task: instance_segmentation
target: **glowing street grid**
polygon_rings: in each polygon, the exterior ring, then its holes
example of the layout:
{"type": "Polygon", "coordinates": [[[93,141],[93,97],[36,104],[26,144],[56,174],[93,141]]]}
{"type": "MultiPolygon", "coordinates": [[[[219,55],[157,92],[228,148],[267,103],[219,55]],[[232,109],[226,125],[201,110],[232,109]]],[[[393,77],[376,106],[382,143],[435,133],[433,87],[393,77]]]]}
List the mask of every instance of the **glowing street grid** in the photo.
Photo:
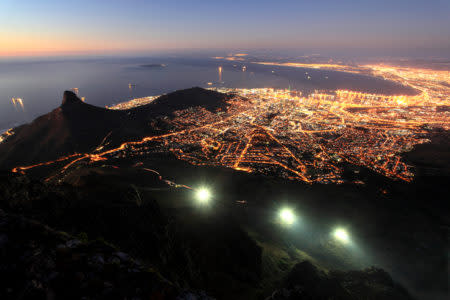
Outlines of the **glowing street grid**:
{"type": "MultiPolygon", "coordinates": [[[[411,150],[415,145],[428,142],[428,132],[434,128],[450,129],[449,75],[447,71],[436,78],[436,72],[415,69],[411,70],[381,66],[371,66],[372,73],[415,88],[420,92],[412,96],[391,96],[342,90],[304,95],[299,91],[267,89],[245,89],[212,88],[220,92],[234,94],[225,110],[212,112],[200,107],[176,111],[173,118],[162,117],[151,123],[155,130],[162,124],[163,135],[145,137],[141,140],[126,142],[114,149],[83,154],[75,154],[53,161],[25,167],[17,167],[13,171],[22,172],[28,169],[63,161],[69,161],[61,170],[61,174],[74,164],[81,161],[95,162],[114,158],[143,157],[152,153],[171,152],[178,158],[195,165],[220,166],[251,173],[256,173],[312,183],[344,183],[343,172],[350,165],[363,166],[392,179],[410,181],[414,178],[413,168],[401,160],[401,153],[411,150]]],[[[143,102],[134,100],[115,108],[120,109],[138,106],[153,100],[142,97],[143,102]]],[[[359,168],[351,168],[356,174],[359,168]]]]}
{"type": "Polygon", "coordinates": [[[400,153],[411,150],[414,145],[427,142],[426,136],[427,130],[434,126],[449,127],[449,114],[444,110],[440,110],[434,105],[407,105],[408,99],[416,96],[385,96],[346,91],[338,91],[329,94],[317,93],[304,97],[297,91],[265,89],[228,89],[222,88],[217,91],[235,94],[226,111],[214,113],[201,108],[193,108],[176,112],[173,119],[167,120],[173,129],[173,134],[151,139],[149,143],[133,145],[127,155],[133,154],[140,155],[156,151],[170,151],[181,159],[197,165],[223,166],[246,172],[255,172],[308,182],[335,183],[342,183],[343,162],[366,167],[390,178],[410,181],[413,177],[413,170],[401,160],[400,153]]]}
{"type": "Polygon", "coordinates": [[[260,89],[219,89],[220,92],[236,92],[236,97],[229,102],[230,106],[226,112],[213,113],[201,108],[178,111],[175,118],[169,121],[175,131],[181,133],[165,137],[161,141],[153,140],[152,144],[159,141],[159,145],[146,145],[145,149],[133,148],[133,152],[164,150],[172,151],[178,158],[197,165],[223,166],[246,172],[255,172],[308,182],[342,183],[343,162],[367,167],[388,177],[409,181],[413,178],[413,172],[400,158],[400,153],[411,150],[413,146],[428,141],[423,137],[427,127],[426,116],[434,121],[439,120],[439,113],[430,107],[398,107],[395,97],[338,91],[334,94],[313,94],[305,98],[300,93],[286,90],[260,89]]]}
{"type": "Polygon", "coordinates": [[[220,92],[236,94],[227,112],[214,115],[203,109],[178,112],[177,117],[172,122],[178,129],[201,127],[200,130],[193,131],[189,130],[179,135],[171,136],[168,140],[169,150],[176,154],[178,158],[199,165],[223,166],[246,172],[255,172],[308,182],[335,183],[342,183],[343,162],[366,167],[389,178],[411,181],[414,175],[412,168],[401,160],[401,153],[412,149],[414,145],[428,142],[426,135],[429,129],[440,126],[448,131],[450,124],[450,72],[434,70],[376,65],[364,66],[360,73],[368,72],[416,89],[419,94],[412,96],[391,96],[339,90],[331,93],[317,92],[304,97],[299,91],[264,89],[216,89],[220,92]]]}

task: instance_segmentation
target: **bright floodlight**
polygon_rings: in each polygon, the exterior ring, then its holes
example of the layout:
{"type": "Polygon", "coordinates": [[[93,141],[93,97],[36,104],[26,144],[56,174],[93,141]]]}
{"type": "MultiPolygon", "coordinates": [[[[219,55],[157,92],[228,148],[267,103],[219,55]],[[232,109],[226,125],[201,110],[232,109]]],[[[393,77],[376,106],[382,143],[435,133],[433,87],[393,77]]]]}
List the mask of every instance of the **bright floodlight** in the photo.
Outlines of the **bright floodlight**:
{"type": "Polygon", "coordinates": [[[349,242],[349,236],[346,230],[341,228],[336,228],[333,234],[335,239],[340,241],[341,242],[345,243],[349,242]]]}
{"type": "Polygon", "coordinates": [[[279,216],[280,218],[282,223],[288,225],[290,225],[294,223],[295,221],[295,216],[294,212],[290,209],[289,208],[285,208],[281,210],[280,209],[279,216]]]}
{"type": "Polygon", "coordinates": [[[211,192],[206,188],[200,188],[196,190],[196,197],[198,201],[199,202],[204,204],[208,203],[211,197],[211,192]]]}

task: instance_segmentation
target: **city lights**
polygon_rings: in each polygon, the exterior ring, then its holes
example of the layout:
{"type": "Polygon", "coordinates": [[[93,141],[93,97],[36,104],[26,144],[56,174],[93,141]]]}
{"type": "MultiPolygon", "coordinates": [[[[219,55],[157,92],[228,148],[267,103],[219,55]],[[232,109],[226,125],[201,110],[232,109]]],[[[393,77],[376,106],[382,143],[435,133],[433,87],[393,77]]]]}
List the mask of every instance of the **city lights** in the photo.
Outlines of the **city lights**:
{"type": "Polygon", "coordinates": [[[14,132],[12,128],[11,128],[0,134],[0,143],[1,143],[6,140],[6,139],[14,134],[14,132]]]}
{"type": "MultiPolygon", "coordinates": [[[[448,111],[440,108],[450,105],[449,91],[450,76],[444,72],[437,77],[426,70],[418,69],[416,75],[414,69],[387,67],[376,65],[359,67],[360,72],[370,72],[405,85],[409,85],[422,92],[417,95],[394,95],[374,94],[347,90],[325,91],[315,91],[309,94],[289,89],[260,88],[250,89],[210,88],[228,94],[227,107],[214,112],[201,107],[173,111],[173,118],[166,121],[169,132],[145,137],[140,140],[125,142],[117,148],[108,149],[102,152],[79,154],[29,166],[15,167],[13,171],[18,172],[67,160],[67,165],[61,169],[61,173],[79,161],[100,161],[128,156],[136,157],[150,155],[155,152],[170,152],[178,158],[194,165],[228,167],[242,172],[256,173],[309,183],[340,184],[351,180],[357,184],[364,184],[362,180],[344,178],[343,162],[356,166],[355,175],[360,167],[367,168],[389,178],[409,182],[414,179],[414,169],[403,160],[402,153],[409,151],[416,145],[429,142],[426,133],[433,128],[450,129],[450,119],[448,111]]],[[[113,106],[112,109],[127,109],[147,104],[159,96],[153,96],[136,99],[113,106]]],[[[319,68],[331,68],[331,65],[320,65],[319,68]]]]}
{"type": "Polygon", "coordinates": [[[139,98],[133,99],[129,101],[124,102],[110,106],[106,106],[106,108],[114,110],[124,110],[148,104],[152,102],[157,98],[161,96],[159,95],[157,96],[152,96],[139,98]]]}

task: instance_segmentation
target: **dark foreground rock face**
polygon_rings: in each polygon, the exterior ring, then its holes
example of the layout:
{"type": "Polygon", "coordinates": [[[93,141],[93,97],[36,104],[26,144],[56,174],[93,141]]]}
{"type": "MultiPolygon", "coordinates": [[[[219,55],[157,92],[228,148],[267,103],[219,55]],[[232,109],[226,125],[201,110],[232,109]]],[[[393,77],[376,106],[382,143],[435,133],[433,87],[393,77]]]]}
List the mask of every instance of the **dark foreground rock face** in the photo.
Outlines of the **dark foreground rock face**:
{"type": "MultiPolygon", "coordinates": [[[[194,210],[186,209],[184,214],[189,215],[187,223],[173,216],[166,215],[150,197],[141,191],[142,203],[136,203],[136,191],[116,182],[111,183],[110,177],[104,175],[105,181],[95,177],[95,184],[91,184],[92,179],[86,178],[87,183],[80,187],[47,185],[31,180],[25,176],[8,174],[0,175],[0,207],[9,212],[25,215],[49,226],[69,232],[74,235],[85,231],[90,238],[101,237],[113,243],[132,256],[140,259],[158,270],[160,274],[171,281],[173,285],[181,289],[206,290],[209,295],[219,296],[225,299],[232,295],[239,295],[244,290],[252,289],[259,283],[261,272],[261,250],[247,234],[225,214],[219,214],[210,219],[194,210]]],[[[99,250],[103,261],[108,262],[108,254],[99,250]]],[[[15,229],[11,227],[4,230],[12,234],[15,229]]],[[[130,284],[125,280],[119,280],[125,285],[130,284]]],[[[51,270],[42,270],[43,274],[47,274],[51,270]]],[[[21,242],[17,241],[16,245],[20,249],[21,242]]],[[[23,240],[33,237],[27,235],[23,240]]],[[[18,257],[13,257],[11,261],[15,261],[18,257]]],[[[57,243],[51,247],[57,248],[57,243]]],[[[71,289],[80,287],[67,287],[71,289]]]]}
{"type": "Polygon", "coordinates": [[[341,300],[364,300],[369,299],[408,300],[412,298],[405,289],[395,283],[387,272],[373,267],[362,271],[332,271],[327,273],[324,271],[320,270],[308,261],[304,261],[296,265],[291,271],[283,283],[281,288],[277,290],[269,297],[265,300],[286,300],[307,299],[324,300],[328,299],[341,300]]]}
{"type": "Polygon", "coordinates": [[[88,241],[75,238],[67,234],[53,230],[48,227],[20,216],[7,214],[0,210],[0,283],[0,299],[83,299],[121,299],[137,297],[148,299],[174,299],[180,294],[172,284],[160,276],[158,272],[148,268],[133,259],[127,254],[119,251],[114,247],[103,241],[88,241]]]}
{"type": "Polygon", "coordinates": [[[378,268],[372,267],[364,270],[349,271],[345,272],[339,271],[331,271],[330,276],[336,279],[340,284],[342,286],[348,290],[351,291],[352,295],[358,299],[412,299],[409,293],[401,286],[393,280],[387,272],[378,268]]]}
{"type": "MultiPolygon", "coordinates": [[[[83,177],[83,184],[75,186],[46,184],[31,180],[27,176],[7,173],[0,174],[0,210],[0,241],[0,299],[107,299],[210,299],[207,295],[222,299],[265,299],[274,286],[277,290],[266,299],[411,299],[407,292],[397,285],[386,272],[376,269],[349,272],[321,271],[307,261],[297,264],[283,281],[282,275],[267,280],[262,269],[264,264],[263,255],[264,250],[238,223],[226,206],[219,206],[207,213],[197,209],[184,207],[179,214],[171,213],[143,190],[131,189],[126,183],[129,178],[133,179],[132,172],[122,168],[120,181],[114,181],[107,169],[103,169],[102,175],[96,174],[83,177]],[[43,224],[69,233],[60,232],[43,224]],[[206,293],[191,292],[200,290],[206,293]]],[[[165,199],[170,200],[170,194],[166,193],[165,199]]]]}

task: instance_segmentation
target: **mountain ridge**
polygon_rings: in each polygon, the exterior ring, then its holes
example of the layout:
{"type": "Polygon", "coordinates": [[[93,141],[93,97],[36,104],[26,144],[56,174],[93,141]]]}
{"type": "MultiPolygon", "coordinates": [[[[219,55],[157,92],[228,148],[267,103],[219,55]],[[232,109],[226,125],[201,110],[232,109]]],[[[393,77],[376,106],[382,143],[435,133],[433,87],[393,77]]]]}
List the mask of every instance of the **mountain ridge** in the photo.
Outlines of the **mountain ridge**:
{"type": "Polygon", "coordinates": [[[13,129],[14,134],[0,144],[0,168],[6,169],[21,165],[27,165],[55,159],[68,154],[91,152],[108,138],[112,145],[117,145],[124,141],[135,140],[156,134],[158,131],[150,125],[150,121],[159,116],[170,116],[174,111],[191,107],[202,106],[210,110],[217,110],[225,107],[229,95],[194,87],[189,89],[177,91],[160,97],[153,102],[149,104],[126,110],[113,110],[92,105],[81,101],[73,92],[65,91],[61,105],[50,112],[37,118],[30,123],[22,125],[13,129]]]}

